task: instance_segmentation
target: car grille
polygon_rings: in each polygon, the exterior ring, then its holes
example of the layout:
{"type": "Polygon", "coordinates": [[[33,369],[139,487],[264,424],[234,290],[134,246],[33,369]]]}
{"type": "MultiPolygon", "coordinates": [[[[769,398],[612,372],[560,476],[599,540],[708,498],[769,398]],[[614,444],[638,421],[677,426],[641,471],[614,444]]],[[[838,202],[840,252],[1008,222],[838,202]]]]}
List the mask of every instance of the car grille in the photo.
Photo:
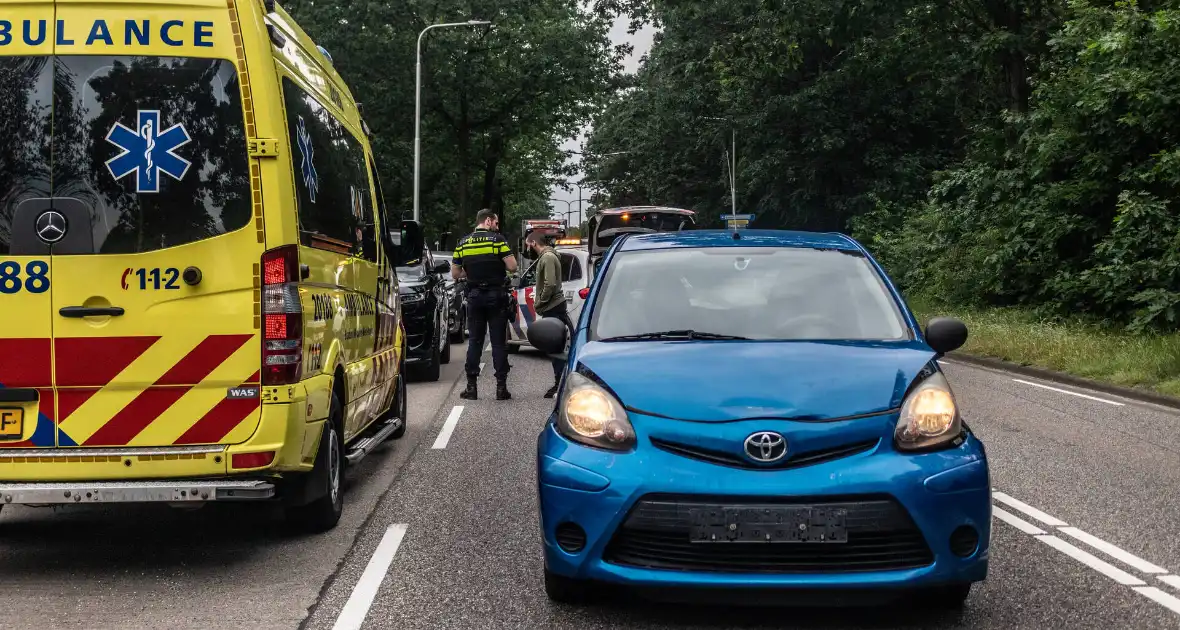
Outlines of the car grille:
{"type": "Polygon", "coordinates": [[[879,441],[877,439],[834,447],[792,454],[784,460],[770,464],[762,464],[752,461],[737,454],[718,450],[707,449],[694,445],[681,444],[653,437],[651,441],[654,446],[668,452],[694,459],[732,467],[756,470],[779,470],[795,468],[818,464],[869,451],[876,447],[879,441]]]}
{"type": "Polygon", "coordinates": [[[707,572],[745,573],[824,573],[896,570],[927,566],[933,562],[933,555],[920,531],[902,506],[889,497],[847,499],[783,500],[756,498],[744,500],[661,495],[646,495],[637,502],[604,551],[604,560],[613,564],[656,569],[707,572]],[[769,505],[803,505],[847,510],[848,541],[844,543],[690,543],[690,509],[705,507],[724,508],[764,506],[769,505]]]}

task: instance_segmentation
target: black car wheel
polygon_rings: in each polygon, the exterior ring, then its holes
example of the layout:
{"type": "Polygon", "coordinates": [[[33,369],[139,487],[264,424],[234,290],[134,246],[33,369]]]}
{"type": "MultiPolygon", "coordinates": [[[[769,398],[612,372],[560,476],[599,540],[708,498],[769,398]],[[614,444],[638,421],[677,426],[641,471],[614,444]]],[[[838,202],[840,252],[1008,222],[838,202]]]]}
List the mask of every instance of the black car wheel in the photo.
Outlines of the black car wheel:
{"type": "Polygon", "coordinates": [[[407,393],[405,373],[405,367],[403,363],[396,379],[395,392],[395,400],[391,408],[391,413],[402,420],[401,426],[388,437],[394,440],[402,438],[406,433],[408,425],[408,414],[407,393]]]}
{"type": "Polygon", "coordinates": [[[431,351],[431,355],[426,364],[419,367],[419,373],[421,376],[421,380],[428,381],[439,381],[441,374],[441,354],[437,342],[437,338],[430,339],[431,351]]]}
{"type": "Polygon", "coordinates": [[[557,575],[546,569],[544,573],[544,585],[547,597],[554,602],[570,604],[580,604],[588,602],[591,598],[592,593],[588,585],[579,580],[557,575]]]}
{"type": "Polygon", "coordinates": [[[343,511],[343,485],[344,467],[343,442],[339,430],[343,423],[343,406],[337,396],[333,394],[328,421],[324,423],[323,431],[313,470],[308,480],[324,479],[323,495],[308,504],[289,508],[287,512],[287,520],[298,529],[310,533],[321,533],[333,529],[338,523],[343,511]]]}
{"type": "Polygon", "coordinates": [[[465,311],[462,304],[461,304],[456,318],[458,322],[457,329],[450,335],[452,343],[462,343],[467,338],[467,329],[465,311]]]}
{"type": "Polygon", "coordinates": [[[447,327],[444,325],[440,327],[439,334],[444,341],[444,345],[440,353],[440,364],[449,364],[451,357],[451,339],[447,327]]]}

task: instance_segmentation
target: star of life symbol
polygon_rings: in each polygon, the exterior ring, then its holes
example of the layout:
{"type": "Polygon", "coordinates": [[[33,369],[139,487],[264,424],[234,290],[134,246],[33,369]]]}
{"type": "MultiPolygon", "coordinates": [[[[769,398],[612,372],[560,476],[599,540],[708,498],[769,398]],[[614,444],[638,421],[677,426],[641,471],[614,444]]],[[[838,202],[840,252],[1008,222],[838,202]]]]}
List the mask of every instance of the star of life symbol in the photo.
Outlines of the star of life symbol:
{"type": "Polygon", "coordinates": [[[158,193],[160,189],[160,172],[164,173],[178,181],[183,179],[191,165],[189,161],[177,155],[174,151],[191,141],[191,137],[180,123],[161,131],[160,110],[138,110],[137,130],[133,130],[117,122],[106,135],[106,141],[120,149],[120,153],[106,162],[107,169],[117,181],[135,172],[136,176],[136,193],[158,193]]]}
{"type": "Polygon", "coordinates": [[[305,122],[302,116],[297,116],[297,134],[298,146],[302,157],[301,168],[302,177],[311,202],[315,203],[318,190],[318,177],[313,163],[314,153],[314,148],[311,137],[306,128],[305,122]]]}

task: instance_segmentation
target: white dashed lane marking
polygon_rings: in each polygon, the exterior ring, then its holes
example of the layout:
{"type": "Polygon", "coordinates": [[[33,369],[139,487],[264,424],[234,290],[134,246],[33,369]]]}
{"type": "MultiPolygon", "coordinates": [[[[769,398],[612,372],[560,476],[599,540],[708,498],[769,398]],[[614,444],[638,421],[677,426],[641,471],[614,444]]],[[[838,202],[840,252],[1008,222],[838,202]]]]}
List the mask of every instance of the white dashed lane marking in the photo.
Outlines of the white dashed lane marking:
{"type": "Polygon", "coordinates": [[[993,488],[993,499],[1049,526],[1053,532],[1048,532],[993,504],[993,517],[1031,536],[1105,576],[1180,615],[1180,599],[1154,586],[1148,586],[1144,579],[1116,566],[1053,534],[1058,533],[1068,536],[1121,563],[1149,577],[1155,577],[1161,582],[1180,591],[1180,575],[1172,575],[1167,569],[1143,559],[1076,527],[1069,526],[1059,519],[993,488]]]}
{"type": "Polygon", "coordinates": [[[374,553],[336,621],[333,630],[359,630],[362,625],[406,533],[408,528],[406,524],[390,525],[374,553]]]}
{"type": "Polygon", "coordinates": [[[445,449],[465,407],[460,405],[453,408],[445,421],[443,426],[431,449],[445,449]]]}
{"type": "Polygon", "coordinates": [[[1090,395],[1068,390],[1028,381],[1020,379],[1013,379],[1013,381],[1025,385],[1052,391],[1099,402],[1114,406],[1125,406],[1124,403],[1109,400],[1090,395]]]}

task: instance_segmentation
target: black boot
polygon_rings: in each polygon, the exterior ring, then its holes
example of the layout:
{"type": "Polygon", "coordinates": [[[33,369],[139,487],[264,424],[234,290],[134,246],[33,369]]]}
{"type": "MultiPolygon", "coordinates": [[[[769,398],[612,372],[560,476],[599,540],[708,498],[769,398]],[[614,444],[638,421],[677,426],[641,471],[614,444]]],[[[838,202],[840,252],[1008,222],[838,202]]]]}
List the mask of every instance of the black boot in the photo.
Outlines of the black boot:
{"type": "Polygon", "coordinates": [[[544,395],[544,398],[549,399],[554,397],[559,389],[560,383],[558,382],[553,385],[544,395]]]}
{"type": "Polygon", "coordinates": [[[512,397],[508,389],[505,381],[497,381],[496,400],[508,400],[512,397]]]}
{"type": "Polygon", "coordinates": [[[459,394],[461,399],[470,400],[478,400],[477,389],[477,378],[468,376],[466,389],[459,394]]]}

